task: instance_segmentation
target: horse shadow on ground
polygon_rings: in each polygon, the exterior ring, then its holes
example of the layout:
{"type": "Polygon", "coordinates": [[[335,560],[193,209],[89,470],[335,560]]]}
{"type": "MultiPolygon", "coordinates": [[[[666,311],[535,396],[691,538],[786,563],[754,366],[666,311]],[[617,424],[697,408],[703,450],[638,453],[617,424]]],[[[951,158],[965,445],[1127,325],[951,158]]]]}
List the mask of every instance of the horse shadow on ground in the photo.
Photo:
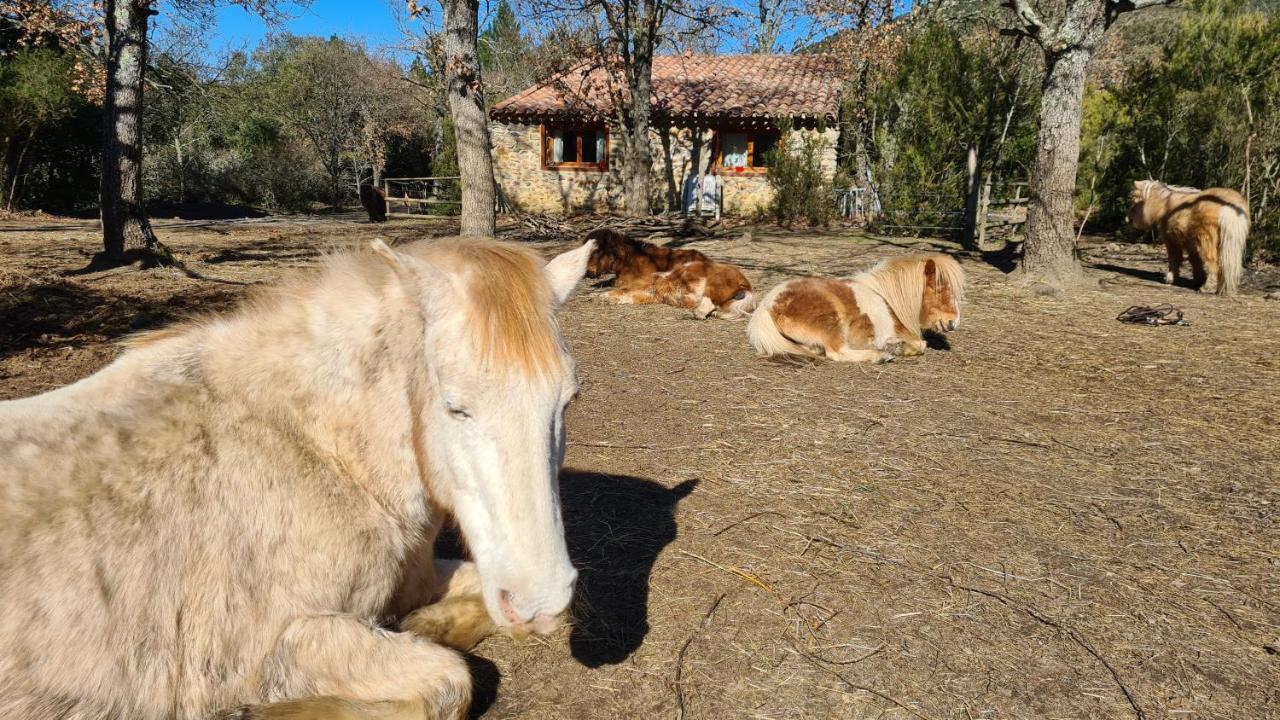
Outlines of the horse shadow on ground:
{"type": "Polygon", "coordinates": [[[561,473],[561,492],[568,549],[579,574],[569,646],[574,659],[590,669],[623,661],[639,648],[649,630],[648,617],[649,577],[658,555],[677,535],[675,512],[678,503],[696,488],[698,480],[687,480],[670,489],[652,480],[567,469],[561,473]]]}
{"type": "Polygon", "coordinates": [[[928,348],[933,350],[944,351],[950,351],[952,348],[945,334],[931,330],[923,330],[922,335],[928,348]]]}
{"type": "MultiPolygon", "coordinates": [[[[658,555],[677,535],[675,513],[678,503],[696,488],[698,480],[687,480],[670,489],[654,481],[636,477],[566,469],[560,474],[560,490],[568,551],[579,575],[573,608],[570,641],[571,655],[589,669],[622,662],[638,649],[648,633],[649,577],[658,555]]],[[[467,659],[473,678],[472,718],[483,714],[494,701],[501,679],[495,664],[484,658],[468,654],[467,659]]],[[[436,557],[467,557],[456,527],[447,527],[438,538],[435,550],[436,557]]]]}

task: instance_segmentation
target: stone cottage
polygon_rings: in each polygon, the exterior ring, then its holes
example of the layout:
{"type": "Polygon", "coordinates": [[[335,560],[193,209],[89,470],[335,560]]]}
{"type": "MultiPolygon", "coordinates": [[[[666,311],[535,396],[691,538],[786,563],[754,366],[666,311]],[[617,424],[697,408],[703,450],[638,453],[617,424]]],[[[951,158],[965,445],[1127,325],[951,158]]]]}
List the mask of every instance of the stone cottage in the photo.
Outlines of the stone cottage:
{"type": "MultiPolygon", "coordinates": [[[[726,214],[749,214],[767,205],[771,193],[766,178],[768,149],[798,141],[806,134],[821,138],[822,165],[829,179],[835,174],[842,78],[835,59],[819,55],[656,56],[653,71],[651,203],[654,209],[693,208],[701,186],[704,212],[714,202],[726,214]],[[791,133],[782,138],[778,121],[789,120],[791,133]]],[[[497,104],[489,114],[497,181],[507,201],[520,210],[531,212],[619,212],[625,210],[617,142],[605,121],[610,110],[609,80],[601,69],[578,68],[542,85],[531,87],[497,104]]]]}

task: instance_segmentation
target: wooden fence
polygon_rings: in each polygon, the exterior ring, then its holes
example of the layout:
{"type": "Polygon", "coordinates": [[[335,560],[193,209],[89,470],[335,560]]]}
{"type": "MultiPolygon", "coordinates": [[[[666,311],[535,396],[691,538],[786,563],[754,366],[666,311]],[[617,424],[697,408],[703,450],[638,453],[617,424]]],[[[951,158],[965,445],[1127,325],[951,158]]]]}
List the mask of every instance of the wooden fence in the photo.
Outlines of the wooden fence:
{"type": "Polygon", "coordinates": [[[387,217],[418,217],[457,214],[461,206],[459,176],[384,178],[383,185],[387,207],[387,217]]]}

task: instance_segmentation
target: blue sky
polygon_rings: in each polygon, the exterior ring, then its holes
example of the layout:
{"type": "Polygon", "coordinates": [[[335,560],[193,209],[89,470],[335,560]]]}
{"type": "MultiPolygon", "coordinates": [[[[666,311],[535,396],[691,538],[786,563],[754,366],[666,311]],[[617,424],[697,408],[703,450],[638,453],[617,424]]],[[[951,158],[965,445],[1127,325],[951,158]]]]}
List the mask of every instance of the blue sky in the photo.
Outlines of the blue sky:
{"type": "MultiPolygon", "coordinates": [[[[365,39],[371,47],[389,49],[402,41],[390,3],[395,3],[397,8],[403,7],[404,0],[316,0],[307,8],[286,2],[283,6],[289,18],[271,30],[258,16],[233,5],[220,6],[216,11],[216,25],[206,37],[208,52],[216,56],[229,49],[252,49],[272,30],[301,35],[360,37],[365,39]]],[[[723,38],[720,47],[721,52],[742,52],[741,40],[732,38],[723,38]]],[[[432,8],[432,21],[439,22],[440,8],[437,0],[427,0],[419,4],[432,8]]],[[[784,35],[784,45],[789,46],[800,34],[794,30],[784,35]]],[[[482,16],[488,11],[490,2],[481,1],[482,16]]],[[[488,18],[481,17],[482,27],[488,18]]],[[[726,0],[730,4],[742,0],[726,0]]]]}
{"type": "MultiPolygon", "coordinates": [[[[290,18],[274,30],[300,35],[362,37],[373,47],[392,46],[401,40],[390,6],[386,0],[315,0],[309,8],[304,9],[296,5],[285,3],[284,7],[290,18]]],[[[209,40],[210,49],[215,55],[226,49],[244,48],[252,50],[270,31],[261,18],[236,6],[222,6],[216,11],[217,23],[209,40]]]]}

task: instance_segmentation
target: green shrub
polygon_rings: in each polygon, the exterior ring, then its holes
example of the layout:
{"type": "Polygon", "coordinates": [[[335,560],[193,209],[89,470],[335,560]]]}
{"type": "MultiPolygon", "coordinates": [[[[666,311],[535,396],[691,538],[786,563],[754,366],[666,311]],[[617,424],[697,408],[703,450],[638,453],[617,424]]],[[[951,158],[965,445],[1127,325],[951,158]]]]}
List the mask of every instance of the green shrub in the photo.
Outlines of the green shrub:
{"type": "Polygon", "coordinates": [[[825,179],[822,164],[822,156],[827,144],[822,137],[812,133],[790,134],[790,127],[782,127],[782,135],[793,141],[774,148],[767,153],[768,170],[767,179],[773,193],[767,212],[777,224],[789,228],[799,223],[815,226],[826,226],[834,215],[833,185],[825,179]]]}

